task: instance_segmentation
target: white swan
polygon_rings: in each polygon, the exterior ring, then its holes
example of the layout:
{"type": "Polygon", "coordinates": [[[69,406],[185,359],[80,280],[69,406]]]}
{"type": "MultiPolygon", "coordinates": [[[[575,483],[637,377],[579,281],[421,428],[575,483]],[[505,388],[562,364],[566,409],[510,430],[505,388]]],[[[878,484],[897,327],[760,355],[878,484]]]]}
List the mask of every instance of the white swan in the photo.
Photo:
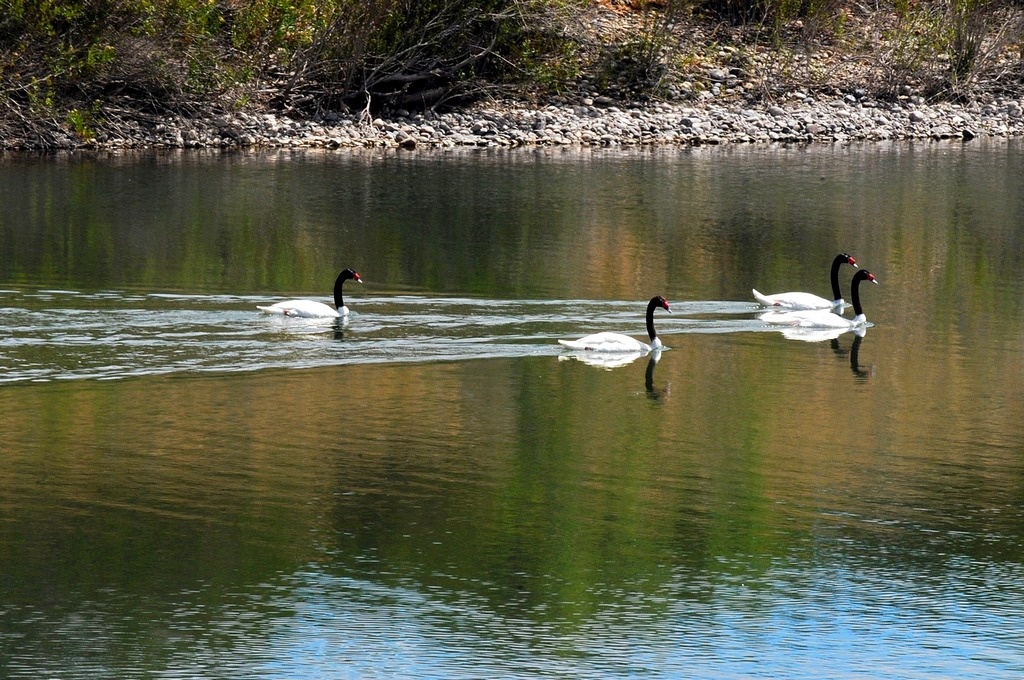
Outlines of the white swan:
{"type": "Polygon", "coordinates": [[[792,292],[769,295],[765,295],[754,289],[752,290],[754,298],[764,306],[795,310],[829,309],[835,307],[842,307],[844,303],[839,286],[838,273],[842,264],[849,264],[856,268],[858,266],[855,259],[845,253],[840,253],[833,260],[830,271],[830,280],[833,297],[831,301],[813,294],[804,292],[792,292]]]}
{"type": "Polygon", "coordinates": [[[868,322],[861,305],[859,293],[859,286],[862,281],[867,280],[877,284],[878,282],[873,274],[866,270],[860,270],[854,275],[851,288],[854,313],[854,319],[849,319],[829,310],[773,311],[766,312],[757,317],[768,324],[783,325],[805,328],[849,330],[865,326],[868,322]]]}
{"type": "Polygon", "coordinates": [[[660,307],[671,313],[668,301],[663,296],[655,296],[648,302],[646,314],[646,325],[651,344],[644,343],[624,334],[612,332],[601,332],[585,336],[577,340],[557,340],[563,345],[575,350],[599,353],[645,353],[655,349],[662,348],[663,344],[655,332],[653,320],[654,310],[660,307]]]}
{"type": "Polygon", "coordinates": [[[344,303],[342,291],[343,283],[350,279],[362,284],[361,275],[349,268],[341,272],[336,279],[334,287],[334,306],[312,300],[296,299],[283,301],[267,306],[256,306],[261,310],[268,313],[292,317],[315,318],[341,317],[348,315],[350,311],[344,303]]]}

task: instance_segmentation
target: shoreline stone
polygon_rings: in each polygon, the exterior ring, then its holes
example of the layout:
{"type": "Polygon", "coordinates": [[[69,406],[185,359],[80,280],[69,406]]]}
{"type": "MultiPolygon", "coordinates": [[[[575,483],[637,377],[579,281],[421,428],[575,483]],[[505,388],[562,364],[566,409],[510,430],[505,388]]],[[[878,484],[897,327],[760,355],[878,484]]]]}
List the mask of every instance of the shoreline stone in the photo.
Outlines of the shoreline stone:
{"type": "Polygon", "coordinates": [[[788,102],[761,104],[707,101],[691,103],[616,104],[609,100],[587,99],[532,108],[516,102],[492,102],[453,112],[412,114],[403,111],[393,117],[368,120],[357,114],[332,112],[317,120],[295,119],[279,114],[238,112],[200,120],[164,117],[145,125],[136,121],[124,122],[111,129],[100,129],[92,139],[83,140],[64,135],[47,145],[37,145],[26,139],[0,139],[0,151],[81,150],[102,151],[156,149],[392,148],[409,150],[466,148],[695,146],[729,144],[794,144],[932,140],[971,140],[979,138],[1010,138],[1024,135],[1024,103],[1018,98],[995,99],[988,102],[926,104],[913,97],[899,102],[876,102],[863,97],[837,95],[829,98],[794,97],[788,102]]]}

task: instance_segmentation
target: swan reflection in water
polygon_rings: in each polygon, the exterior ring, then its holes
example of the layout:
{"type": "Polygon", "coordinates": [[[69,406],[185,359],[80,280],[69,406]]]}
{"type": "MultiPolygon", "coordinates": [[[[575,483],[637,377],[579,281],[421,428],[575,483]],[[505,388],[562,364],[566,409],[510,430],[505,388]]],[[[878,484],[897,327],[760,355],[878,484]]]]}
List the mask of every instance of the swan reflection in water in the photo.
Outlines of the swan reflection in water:
{"type": "Polygon", "coordinates": [[[656,388],[654,382],[654,369],[661,356],[661,350],[655,350],[650,353],[647,367],[645,373],[645,388],[647,397],[653,401],[660,403],[668,399],[671,393],[671,383],[666,383],[664,387],[660,388],[656,388]]]}
{"type": "MultiPolygon", "coordinates": [[[[859,351],[861,344],[866,336],[867,329],[874,324],[869,323],[847,327],[817,327],[785,326],[777,328],[785,339],[807,342],[820,342],[828,340],[833,351],[837,357],[844,358],[849,357],[851,370],[857,380],[863,382],[873,377],[874,371],[873,367],[865,369],[859,366],[859,351]],[[849,351],[842,349],[838,338],[851,331],[854,335],[849,351]]],[[[820,313],[825,314],[839,315],[830,311],[820,313]]],[[[779,314],[777,312],[769,312],[765,315],[779,314]]]]}
{"type": "Polygon", "coordinates": [[[828,340],[834,341],[842,335],[851,331],[861,338],[866,334],[866,329],[873,324],[854,328],[810,328],[795,326],[786,326],[778,329],[784,338],[791,340],[796,340],[806,342],[820,342],[828,340]]]}
{"type": "Polygon", "coordinates": [[[816,329],[790,328],[782,331],[783,337],[809,342],[815,342],[829,340],[831,348],[837,358],[849,358],[851,371],[858,381],[863,382],[874,376],[874,367],[862,368],[859,364],[859,350],[867,332],[867,327],[863,326],[851,329],[854,335],[849,351],[843,349],[838,338],[848,330],[840,330],[836,332],[830,332],[834,329],[816,329]]]}
{"type": "Polygon", "coordinates": [[[608,369],[612,369],[625,366],[648,354],[643,352],[634,352],[630,353],[620,352],[598,352],[583,350],[579,350],[566,355],[558,355],[558,361],[576,360],[588,365],[608,369]]]}
{"type": "Polygon", "coordinates": [[[849,357],[851,371],[858,382],[865,382],[874,376],[874,367],[865,368],[861,368],[859,364],[859,350],[864,338],[866,335],[866,329],[858,329],[853,340],[849,350],[847,351],[841,349],[838,339],[831,340],[831,346],[837,357],[849,357]]]}
{"type": "Polygon", "coordinates": [[[645,392],[647,397],[653,401],[660,403],[668,399],[671,392],[671,383],[667,383],[662,387],[656,387],[654,380],[654,369],[661,357],[663,350],[657,349],[647,353],[597,353],[590,351],[580,351],[567,355],[559,355],[558,361],[565,361],[576,360],[589,365],[609,370],[622,367],[632,363],[641,357],[648,356],[648,361],[645,373],[645,392]]]}

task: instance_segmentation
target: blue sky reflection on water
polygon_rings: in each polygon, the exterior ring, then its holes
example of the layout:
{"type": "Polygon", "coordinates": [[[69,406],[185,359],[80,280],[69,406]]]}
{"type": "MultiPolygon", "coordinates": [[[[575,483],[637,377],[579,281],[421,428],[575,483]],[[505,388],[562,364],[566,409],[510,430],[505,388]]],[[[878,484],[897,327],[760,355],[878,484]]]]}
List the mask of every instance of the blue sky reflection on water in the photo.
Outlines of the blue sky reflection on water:
{"type": "Polygon", "coordinates": [[[766,575],[765,581],[718,583],[711,598],[680,597],[674,590],[687,591],[689,578],[680,575],[657,597],[618,593],[627,602],[579,621],[540,621],[543,617],[505,618],[471,595],[442,591],[434,593],[313,572],[295,575],[302,587],[289,588],[288,599],[278,604],[296,611],[276,624],[268,642],[273,661],[250,660],[269,677],[416,677],[427,678],[556,676],[702,678],[785,677],[789,678],[894,677],[1012,677],[1024,667],[1024,652],[1013,651],[1017,617],[1008,611],[1000,615],[978,599],[984,594],[965,592],[953,586],[924,586],[917,578],[867,572],[853,573],[838,567],[766,575]],[[499,653],[492,648],[494,639],[504,640],[499,653]],[[627,603],[631,613],[616,611],[627,603]]]}

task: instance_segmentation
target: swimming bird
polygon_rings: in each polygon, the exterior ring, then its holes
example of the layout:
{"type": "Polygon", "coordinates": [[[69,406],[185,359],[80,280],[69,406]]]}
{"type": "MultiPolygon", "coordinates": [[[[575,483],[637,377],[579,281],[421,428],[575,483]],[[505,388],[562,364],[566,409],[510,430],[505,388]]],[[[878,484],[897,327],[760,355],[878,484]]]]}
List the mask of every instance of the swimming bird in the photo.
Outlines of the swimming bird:
{"type": "Polygon", "coordinates": [[[835,307],[841,307],[844,303],[839,286],[838,273],[842,264],[850,264],[856,269],[858,266],[855,259],[845,253],[839,253],[833,260],[830,271],[830,280],[833,297],[831,301],[814,294],[803,292],[791,292],[769,295],[765,295],[754,289],[752,290],[754,298],[764,306],[795,310],[829,309],[835,307]]]}
{"type": "Polygon", "coordinates": [[[828,310],[772,311],[761,314],[759,318],[767,323],[794,326],[805,328],[854,329],[867,325],[867,319],[862,307],[859,292],[859,286],[861,282],[866,280],[876,284],[879,283],[872,273],[866,270],[859,270],[853,277],[851,289],[853,306],[855,317],[850,319],[828,310]]]}
{"type": "Polygon", "coordinates": [[[657,336],[654,326],[653,316],[655,308],[662,308],[671,313],[668,301],[662,296],[654,296],[648,303],[646,313],[646,323],[650,344],[642,342],[630,336],[614,332],[600,332],[585,336],[577,340],[557,340],[560,344],[575,350],[600,353],[645,353],[655,349],[662,348],[663,344],[657,336]]]}
{"type": "Polygon", "coordinates": [[[344,303],[342,287],[345,281],[352,280],[363,283],[359,273],[348,267],[338,275],[334,285],[334,306],[316,301],[300,299],[287,300],[267,306],[256,306],[261,310],[268,313],[292,317],[313,318],[345,317],[351,312],[344,303]]]}

